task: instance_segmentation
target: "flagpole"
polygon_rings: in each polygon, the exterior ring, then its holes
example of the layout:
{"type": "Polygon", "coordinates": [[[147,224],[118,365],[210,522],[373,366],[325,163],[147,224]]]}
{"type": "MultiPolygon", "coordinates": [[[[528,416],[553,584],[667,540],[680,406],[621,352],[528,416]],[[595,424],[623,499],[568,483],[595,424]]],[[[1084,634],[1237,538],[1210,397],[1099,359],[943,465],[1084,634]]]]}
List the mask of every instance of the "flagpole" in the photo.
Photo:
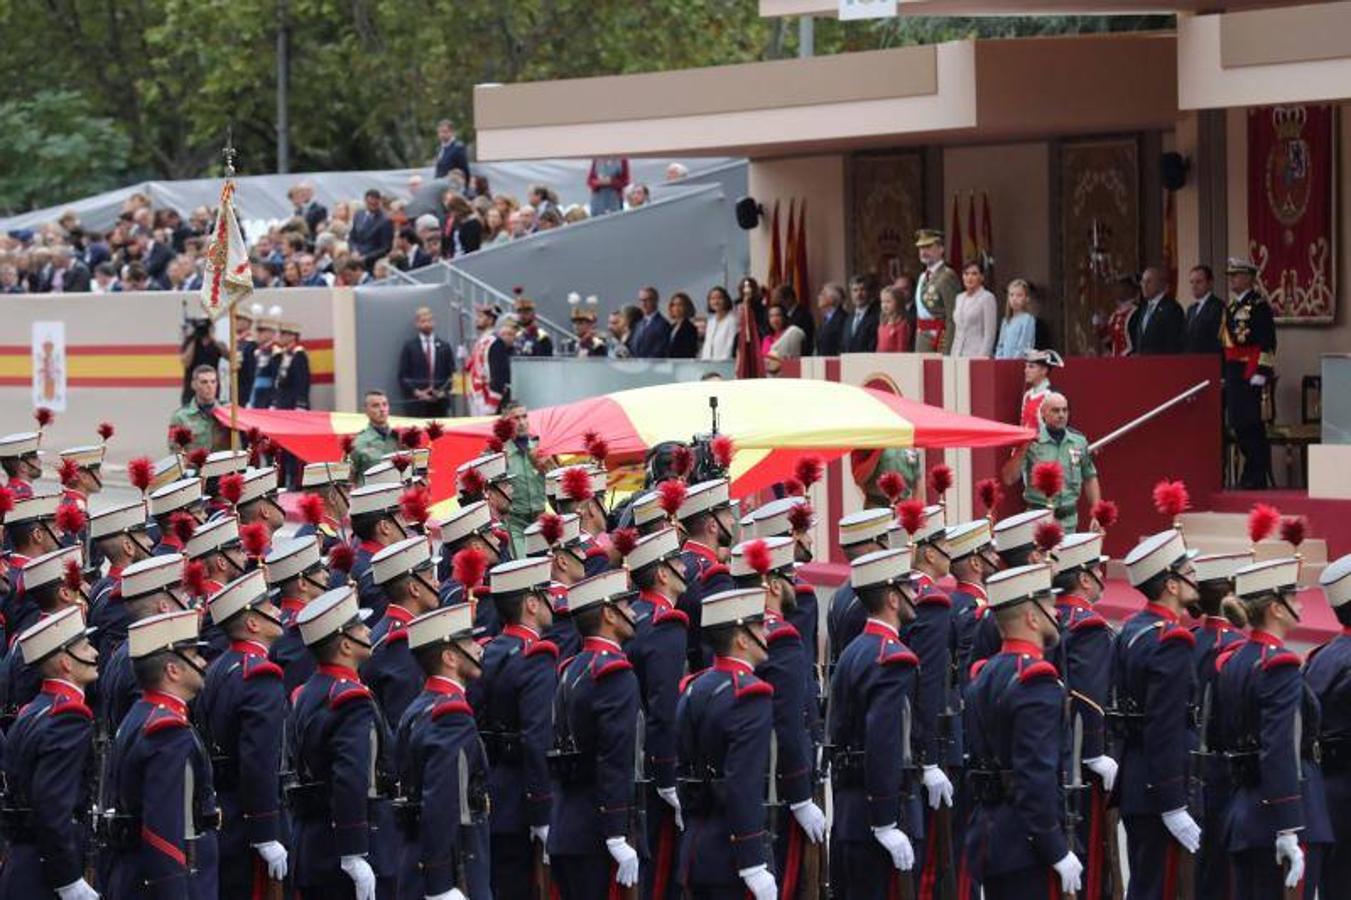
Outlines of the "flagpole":
{"type": "MultiPolygon", "coordinates": [[[[236,299],[231,291],[228,306],[228,327],[229,331],[228,348],[230,363],[230,450],[236,453],[239,449],[238,415],[239,401],[239,362],[237,358],[236,299]]],[[[234,164],[235,152],[232,143],[232,128],[227,133],[227,142],[223,152],[227,185],[233,179],[235,172],[234,164]]],[[[223,202],[231,202],[229,197],[223,202]]]]}

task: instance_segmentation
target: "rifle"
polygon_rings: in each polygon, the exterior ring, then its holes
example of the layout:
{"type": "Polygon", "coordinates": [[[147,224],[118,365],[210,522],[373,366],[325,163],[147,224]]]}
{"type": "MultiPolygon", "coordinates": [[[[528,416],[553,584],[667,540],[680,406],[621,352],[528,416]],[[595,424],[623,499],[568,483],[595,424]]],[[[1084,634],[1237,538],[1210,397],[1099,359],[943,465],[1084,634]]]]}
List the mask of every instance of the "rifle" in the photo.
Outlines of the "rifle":
{"type": "MultiPolygon", "coordinates": [[[[912,735],[912,710],[908,695],[904,700],[901,712],[901,742],[902,754],[901,763],[906,790],[902,790],[902,798],[908,797],[909,791],[913,789],[913,749],[911,745],[912,735]]],[[[893,880],[895,900],[916,900],[915,873],[912,866],[912,871],[904,872],[893,870],[889,873],[893,880]]],[[[918,857],[915,861],[915,866],[922,866],[922,862],[918,857]]]]}
{"type": "MultiPolygon", "coordinates": [[[[1076,714],[1073,721],[1071,753],[1069,773],[1069,782],[1065,790],[1065,822],[1064,826],[1067,844],[1072,853],[1076,850],[1077,830],[1080,819],[1079,798],[1083,788],[1082,770],[1083,724],[1082,716],[1076,714]]],[[[1062,891],[1063,900],[1075,900],[1076,896],[1075,891],[1062,891]]]]}
{"type": "Polygon", "coordinates": [[[1210,385],[1210,380],[1206,379],[1121,426],[1090,444],[1087,449],[1090,454],[1096,453],[1100,449],[1151,420],[1176,405],[1192,397],[1210,385]]]}

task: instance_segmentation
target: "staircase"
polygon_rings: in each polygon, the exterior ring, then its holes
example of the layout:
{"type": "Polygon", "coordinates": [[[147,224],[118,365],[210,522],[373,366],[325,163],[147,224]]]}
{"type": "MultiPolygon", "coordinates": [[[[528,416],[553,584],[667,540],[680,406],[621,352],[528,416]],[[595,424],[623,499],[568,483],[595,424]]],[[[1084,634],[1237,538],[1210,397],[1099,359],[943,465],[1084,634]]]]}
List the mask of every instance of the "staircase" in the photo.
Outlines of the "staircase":
{"type": "MultiPolygon", "coordinates": [[[[1196,548],[1203,554],[1243,552],[1251,547],[1247,532],[1247,514],[1236,512],[1190,512],[1181,517],[1182,528],[1189,547],[1196,548]]],[[[1326,541],[1316,536],[1309,536],[1303,541],[1299,549],[1303,561],[1300,582],[1303,586],[1316,585],[1318,576],[1328,563],[1328,549],[1326,541]]],[[[1255,558],[1259,561],[1294,555],[1294,549],[1290,544],[1278,539],[1270,539],[1257,544],[1255,558]]]]}

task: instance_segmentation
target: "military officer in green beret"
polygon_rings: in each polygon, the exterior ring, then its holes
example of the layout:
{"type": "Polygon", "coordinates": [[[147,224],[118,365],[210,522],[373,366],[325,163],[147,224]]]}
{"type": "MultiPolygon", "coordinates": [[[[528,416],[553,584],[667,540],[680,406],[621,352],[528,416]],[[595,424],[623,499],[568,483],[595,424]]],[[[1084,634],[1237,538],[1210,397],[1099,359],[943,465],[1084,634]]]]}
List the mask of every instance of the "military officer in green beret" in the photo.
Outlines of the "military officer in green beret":
{"type": "Polygon", "coordinates": [[[359,485],[363,482],[365,470],[380,462],[383,456],[399,450],[399,442],[389,425],[389,399],[382,390],[373,389],[367,391],[364,398],[364,410],[368,418],[368,426],[357,434],[350,454],[352,480],[359,485]]]}
{"type": "Polygon", "coordinates": [[[1041,409],[1041,420],[1038,436],[1013,457],[1012,464],[1005,468],[1005,483],[1012,485],[1021,477],[1024,485],[1023,497],[1029,508],[1050,508],[1066,532],[1078,531],[1078,507],[1081,496],[1085,497],[1090,508],[1101,498],[1098,474],[1084,435],[1069,426],[1068,401],[1064,395],[1053,391],[1045,396],[1041,409]],[[1058,462],[1063,473],[1063,486],[1053,497],[1047,497],[1034,483],[1033,471],[1037,463],[1058,462]]]}
{"type": "Polygon", "coordinates": [[[958,275],[945,261],[945,240],[943,231],[933,229],[922,229],[917,232],[915,241],[920,261],[924,267],[916,283],[915,352],[949,353],[954,332],[953,315],[956,301],[961,285],[958,275]]]}

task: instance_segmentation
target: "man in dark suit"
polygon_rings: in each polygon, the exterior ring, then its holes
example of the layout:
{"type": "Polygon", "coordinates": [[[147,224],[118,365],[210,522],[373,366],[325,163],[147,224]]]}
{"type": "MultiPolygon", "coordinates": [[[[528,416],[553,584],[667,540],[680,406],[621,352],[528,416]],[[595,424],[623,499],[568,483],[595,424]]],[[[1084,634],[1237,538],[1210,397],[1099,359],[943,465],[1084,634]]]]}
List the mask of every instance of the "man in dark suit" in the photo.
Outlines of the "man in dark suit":
{"type": "Polygon", "coordinates": [[[1213,273],[1208,265],[1198,265],[1189,272],[1189,283],[1195,302],[1186,309],[1187,332],[1186,341],[1186,352],[1218,355],[1222,353],[1221,331],[1225,307],[1224,302],[1213,293],[1213,273]]]}
{"type": "Polygon", "coordinates": [[[449,383],[453,374],[455,363],[454,353],[449,344],[435,335],[435,319],[430,307],[420,307],[416,313],[415,326],[417,333],[405,342],[400,353],[398,376],[404,397],[405,415],[432,418],[447,415],[449,401],[449,383]]]}
{"type": "Polygon", "coordinates": [[[435,177],[439,179],[446,177],[451,170],[458,170],[464,174],[465,185],[469,184],[470,174],[466,147],[456,136],[454,125],[449,119],[442,119],[437,126],[439,146],[435,163],[435,177]]]}
{"type": "Polygon", "coordinates": [[[844,338],[848,313],[843,308],[845,300],[845,291],[840,284],[832,282],[823,286],[818,296],[817,302],[821,317],[821,323],[816,338],[816,354],[822,356],[839,356],[843,351],[844,338]]]}
{"type": "Polygon", "coordinates": [[[880,316],[879,304],[872,299],[870,287],[865,276],[857,275],[850,279],[850,296],[852,311],[844,326],[843,353],[876,352],[878,327],[880,316]]]}
{"type": "Polygon", "coordinates": [[[305,221],[310,230],[311,234],[317,234],[320,225],[328,219],[328,212],[326,208],[314,199],[314,187],[310,182],[304,181],[292,187],[289,193],[294,206],[294,214],[305,221]]]}
{"type": "Polygon", "coordinates": [[[145,267],[152,283],[159,289],[168,289],[169,285],[167,269],[175,254],[170,243],[158,239],[155,234],[138,226],[135,243],[140,252],[140,260],[145,267]]]}
{"type": "MultiPolygon", "coordinates": [[[[69,293],[81,293],[90,291],[92,277],[90,269],[79,259],[74,248],[63,246],[56,249],[53,259],[53,266],[61,272],[60,281],[60,290],[69,293]]],[[[54,272],[53,277],[55,283],[56,277],[54,272]]]]}
{"type": "Polygon", "coordinates": [[[671,326],[658,310],[659,296],[656,287],[646,286],[638,291],[638,300],[644,316],[636,324],[630,343],[633,358],[666,358],[668,354],[671,326]]]}
{"type": "Polygon", "coordinates": [[[1178,354],[1184,352],[1187,336],[1186,317],[1179,303],[1166,293],[1167,284],[1166,277],[1161,269],[1152,267],[1145,270],[1141,279],[1142,295],[1148,298],[1129,322],[1134,355],[1178,354]]]}
{"type": "Polygon", "coordinates": [[[350,234],[350,242],[360,256],[367,271],[372,269],[376,261],[389,253],[392,247],[394,231],[392,222],[384,212],[381,192],[376,189],[369,189],[365,195],[365,209],[357,213],[350,234]]]}
{"type": "Polygon", "coordinates": [[[775,289],[771,305],[779,305],[783,310],[789,324],[798,326],[804,334],[802,349],[802,356],[812,355],[815,344],[816,323],[808,304],[800,302],[793,287],[785,284],[775,289]]]}

